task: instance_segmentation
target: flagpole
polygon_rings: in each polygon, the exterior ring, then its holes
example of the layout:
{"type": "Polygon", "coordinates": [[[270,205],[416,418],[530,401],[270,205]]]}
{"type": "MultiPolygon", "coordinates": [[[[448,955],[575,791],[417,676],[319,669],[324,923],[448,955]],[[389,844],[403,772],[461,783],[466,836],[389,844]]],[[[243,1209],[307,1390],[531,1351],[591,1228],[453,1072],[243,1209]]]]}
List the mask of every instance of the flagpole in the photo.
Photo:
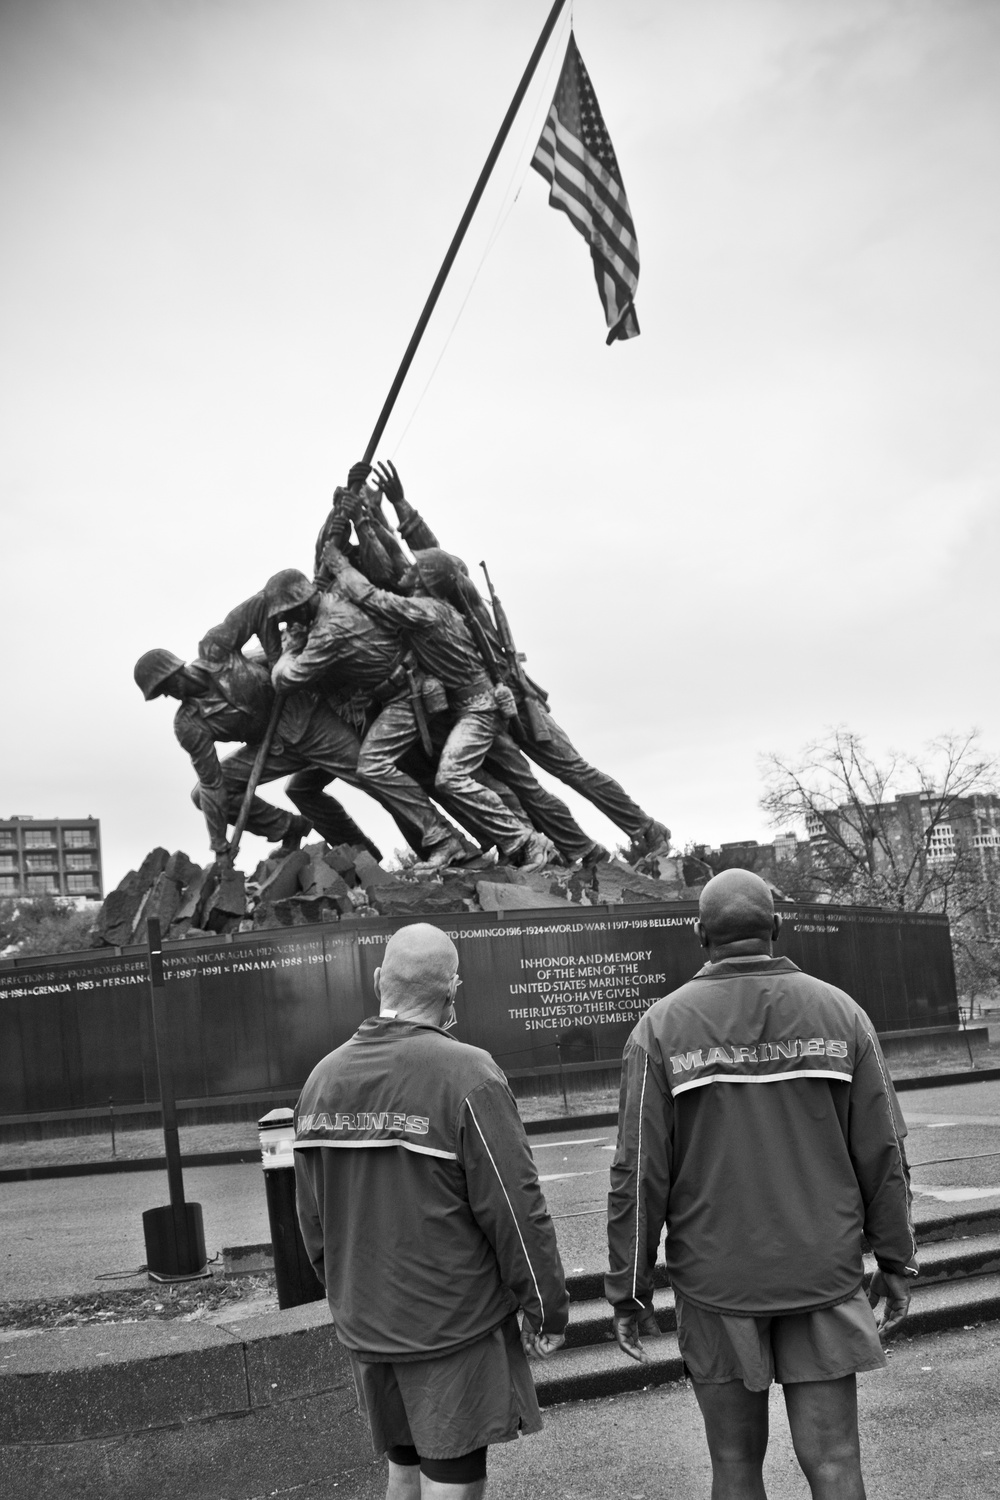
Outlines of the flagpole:
{"type": "Polygon", "coordinates": [[[566,0],[555,0],[487,158],[417,323],[364,453],[363,462],[370,463],[449,272],[541,58],[566,0]]]}

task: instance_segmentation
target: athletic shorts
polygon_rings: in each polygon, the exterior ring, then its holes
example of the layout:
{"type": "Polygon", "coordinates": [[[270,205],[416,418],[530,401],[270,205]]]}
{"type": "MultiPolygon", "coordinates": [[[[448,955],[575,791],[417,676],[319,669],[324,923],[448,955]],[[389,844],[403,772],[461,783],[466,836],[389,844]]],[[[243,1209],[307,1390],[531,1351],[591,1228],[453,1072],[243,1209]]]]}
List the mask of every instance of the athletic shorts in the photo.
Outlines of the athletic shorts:
{"type": "Polygon", "coordinates": [[[680,1351],[691,1380],[701,1383],[723,1383],[740,1379],[750,1391],[765,1391],[773,1381],[783,1384],[836,1380],[850,1374],[885,1367],[886,1359],[879,1340],[875,1319],[865,1293],[860,1289],[850,1300],[818,1311],[762,1317],[731,1316],[706,1311],[687,1302],[675,1291],[675,1301],[680,1351]]]}
{"type": "Polygon", "coordinates": [[[422,1459],[448,1459],[462,1456],[475,1449],[542,1430],[542,1422],[531,1373],[521,1342],[517,1319],[513,1315],[482,1339],[460,1350],[424,1360],[376,1363],[360,1360],[350,1352],[360,1408],[368,1416],[374,1452],[382,1455],[389,1447],[413,1446],[422,1459]]]}

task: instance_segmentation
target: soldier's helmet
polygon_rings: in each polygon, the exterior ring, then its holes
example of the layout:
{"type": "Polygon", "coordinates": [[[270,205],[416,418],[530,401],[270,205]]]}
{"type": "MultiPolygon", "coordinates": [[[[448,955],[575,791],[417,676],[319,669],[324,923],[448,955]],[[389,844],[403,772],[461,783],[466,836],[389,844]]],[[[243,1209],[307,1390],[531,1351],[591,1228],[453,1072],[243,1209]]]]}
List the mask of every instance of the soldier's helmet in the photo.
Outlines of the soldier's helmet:
{"type": "Polygon", "coordinates": [[[279,571],[268,580],[264,588],[265,604],[268,618],[282,615],[307,602],[316,592],[315,586],[300,570],[290,568],[279,571]]]}
{"type": "Polygon", "coordinates": [[[147,701],[161,695],[167,679],[184,666],[184,661],[166,648],[155,648],[141,655],[134,668],[134,679],[147,701]]]}
{"type": "Polygon", "coordinates": [[[414,562],[422,584],[431,595],[445,598],[454,592],[457,579],[462,576],[468,576],[468,570],[462,559],[440,548],[434,547],[413,551],[414,562]]]}

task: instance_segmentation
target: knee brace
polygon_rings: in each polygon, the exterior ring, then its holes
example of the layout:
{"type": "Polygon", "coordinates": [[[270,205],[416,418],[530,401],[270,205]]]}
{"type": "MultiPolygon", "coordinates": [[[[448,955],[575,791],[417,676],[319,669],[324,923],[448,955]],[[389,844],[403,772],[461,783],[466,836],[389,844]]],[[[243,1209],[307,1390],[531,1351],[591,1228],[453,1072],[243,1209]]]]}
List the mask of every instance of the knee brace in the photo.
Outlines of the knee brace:
{"type": "Polygon", "coordinates": [[[420,1469],[429,1479],[448,1484],[466,1484],[485,1478],[487,1473],[487,1447],[483,1446],[459,1457],[446,1459],[420,1459],[420,1469]]]}
{"type": "Polygon", "coordinates": [[[415,1467],[420,1464],[420,1457],[414,1445],[390,1445],[386,1450],[386,1457],[393,1463],[400,1466],[415,1467]]]}

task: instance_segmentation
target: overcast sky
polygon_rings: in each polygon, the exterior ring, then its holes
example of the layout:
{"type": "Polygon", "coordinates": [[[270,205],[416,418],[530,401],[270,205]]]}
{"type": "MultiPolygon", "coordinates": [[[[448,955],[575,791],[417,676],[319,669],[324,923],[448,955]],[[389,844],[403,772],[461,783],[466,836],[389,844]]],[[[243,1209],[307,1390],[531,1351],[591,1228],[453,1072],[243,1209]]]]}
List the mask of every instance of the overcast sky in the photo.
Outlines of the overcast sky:
{"type": "MultiPolygon", "coordinates": [[[[830,725],[847,724],[881,747],[915,749],[938,732],[980,725],[988,748],[1000,749],[997,649],[1000,88],[1000,6],[977,0],[576,0],[574,27],[620,161],[640,245],[639,338],[609,349],[587,250],[527,165],[555,86],[569,19],[567,9],[381,445],[444,543],[474,564],[486,556],[529,664],[580,749],[686,841],[771,837],[758,808],[760,752],[796,749],[830,725]]],[[[282,566],[307,568],[332,489],[362,451],[422,303],[546,13],[548,0],[4,0],[0,10],[0,388],[4,677],[0,815],[101,817],[108,889],[156,843],[208,859],[205,828],[188,799],[193,771],[172,735],[169,702],[144,703],[131,677],[136,656],[157,644],[191,657],[202,632],[282,566]]],[[[383,814],[357,792],[344,799],[389,852],[401,840],[383,814]]],[[[609,841],[616,833],[587,803],[572,803],[587,828],[609,841]]],[[[249,838],[240,864],[250,869],[265,846],[249,838]]]]}

